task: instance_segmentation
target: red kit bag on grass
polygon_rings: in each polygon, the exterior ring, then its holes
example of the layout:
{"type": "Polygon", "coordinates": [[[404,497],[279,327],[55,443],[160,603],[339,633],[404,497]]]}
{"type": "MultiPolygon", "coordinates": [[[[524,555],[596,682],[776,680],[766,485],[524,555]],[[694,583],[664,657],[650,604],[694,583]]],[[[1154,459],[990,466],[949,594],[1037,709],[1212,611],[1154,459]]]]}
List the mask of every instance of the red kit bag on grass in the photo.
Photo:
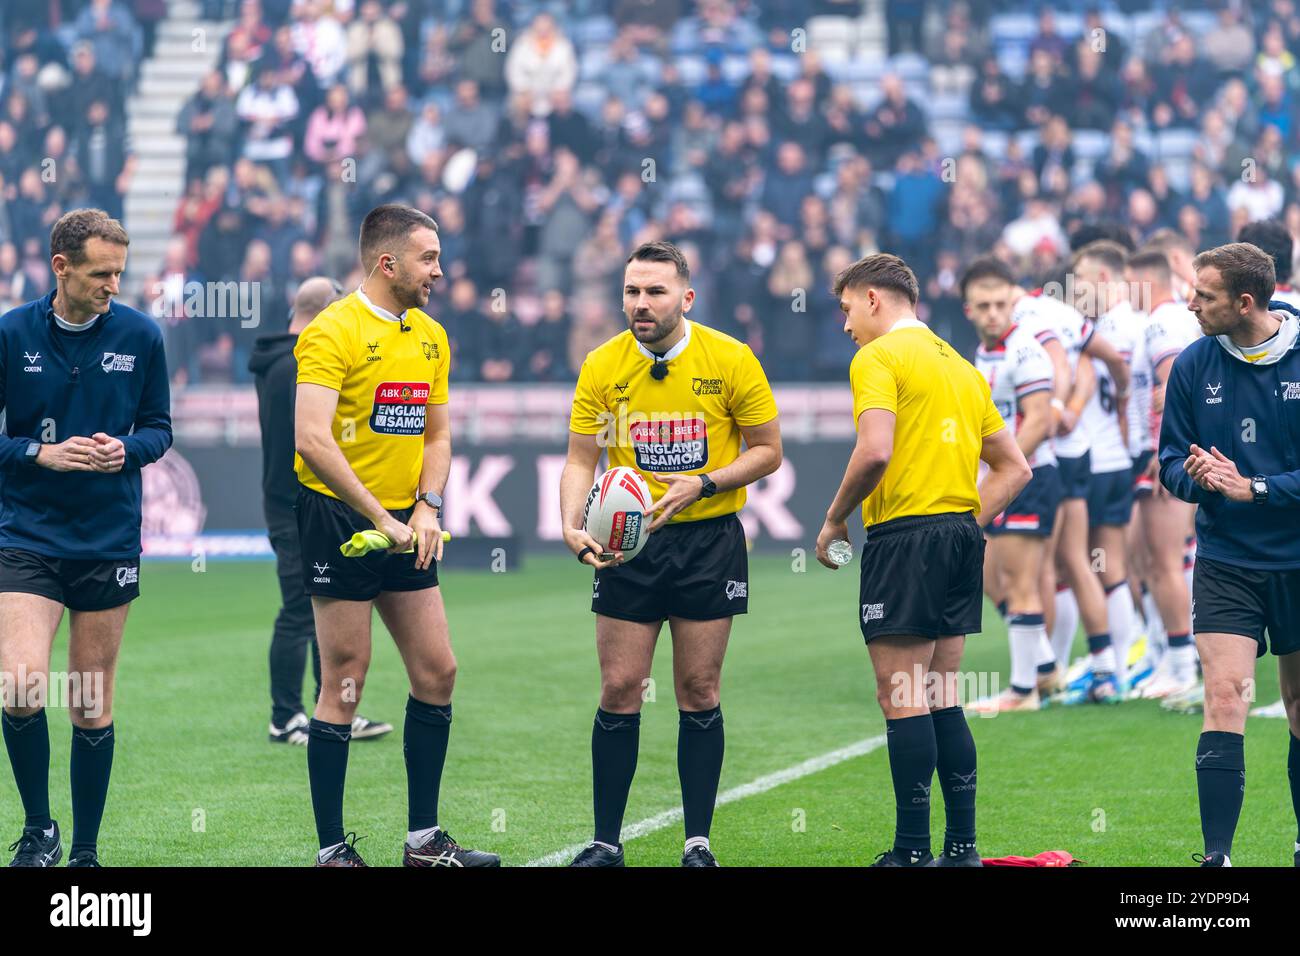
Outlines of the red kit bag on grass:
{"type": "Polygon", "coordinates": [[[1040,853],[1033,857],[1009,856],[997,858],[986,858],[982,860],[984,866],[1031,867],[1062,867],[1082,865],[1083,861],[1075,859],[1069,852],[1060,850],[1051,850],[1040,853]]]}

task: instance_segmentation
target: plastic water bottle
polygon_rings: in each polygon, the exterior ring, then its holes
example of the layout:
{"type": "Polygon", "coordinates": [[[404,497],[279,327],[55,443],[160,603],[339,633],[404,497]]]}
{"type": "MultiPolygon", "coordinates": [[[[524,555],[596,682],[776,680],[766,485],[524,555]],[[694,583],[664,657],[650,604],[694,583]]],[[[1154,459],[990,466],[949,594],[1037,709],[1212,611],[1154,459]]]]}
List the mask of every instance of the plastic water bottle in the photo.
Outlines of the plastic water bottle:
{"type": "Polygon", "coordinates": [[[830,543],[827,549],[828,556],[837,566],[843,566],[851,562],[853,557],[853,551],[851,543],[847,540],[843,539],[838,539],[830,543]]]}

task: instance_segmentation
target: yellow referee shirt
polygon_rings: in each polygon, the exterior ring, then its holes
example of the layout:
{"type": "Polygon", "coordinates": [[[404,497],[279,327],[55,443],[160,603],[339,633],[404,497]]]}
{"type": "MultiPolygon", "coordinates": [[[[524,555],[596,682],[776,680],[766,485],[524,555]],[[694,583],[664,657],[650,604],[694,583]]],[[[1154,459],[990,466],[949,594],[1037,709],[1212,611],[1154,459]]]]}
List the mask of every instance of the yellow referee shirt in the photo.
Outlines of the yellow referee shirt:
{"type": "Polygon", "coordinates": [[[893,454],[880,482],[863,504],[862,515],[865,528],[897,517],[972,511],[978,513],[977,475],[983,439],[1005,427],[983,376],[948,344],[917,320],[903,320],[887,333],[861,348],[851,364],[850,379],[853,393],[855,428],[864,409],[886,409],[896,414],[893,454]]]}
{"type": "MultiPolygon", "coordinates": [[[[652,473],[702,474],[728,465],[740,455],[741,427],[765,424],[778,416],[777,408],[763,370],[749,347],[722,332],[683,319],[686,329],[683,339],[665,355],[669,375],[658,381],[649,374],[655,357],[626,330],[591,352],[581,367],[573,401],[570,428],[576,434],[595,435],[608,452],[609,465],[635,468],[644,477],[657,500],[667,487],[653,478],[652,473]]],[[[738,512],[747,498],[743,486],[693,503],[669,520],[676,522],[701,520],[738,512]]]]}
{"type": "MultiPolygon", "coordinates": [[[[297,382],[320,385],[338,391],[339,399],[331,431],[357,477],[387,510],[404,509],[414,503],[423,462],[426,405],[447,403],[450,352],[445,331],[433,318],[413,308],[403,315],[409,331],[403,332],[397,317],[374,305],[359,290],[329,305],[302,331],[294,350],[298,365],[297,382]]],[[[295,469],[300,482],[314,491],[337,497],[309,468],[299,454],[295,456],[295,469]]]]}

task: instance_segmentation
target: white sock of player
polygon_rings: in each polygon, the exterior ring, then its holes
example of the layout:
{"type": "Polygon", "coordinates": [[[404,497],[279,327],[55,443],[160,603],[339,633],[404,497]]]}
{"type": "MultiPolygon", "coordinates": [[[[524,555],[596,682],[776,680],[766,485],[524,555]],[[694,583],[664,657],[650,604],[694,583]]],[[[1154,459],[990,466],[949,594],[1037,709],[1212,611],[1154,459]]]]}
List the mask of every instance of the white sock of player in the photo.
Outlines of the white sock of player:
{"type": "Polygon", "coordinates": [[[685,842],[684,849],[684,853],[688,852],[695,847],[701,847],[706,850],[710,849],[709,837],[699,836],[689,838],[685,842]]]}
{"type": "Polygon", "coordinates": [[[1042,614],[1020,614],[1012,613],[1008,618],[1011,655],[1011,687],[1021,693],[1027,693],[1036,687],[1040,640],[1045,639],[1045,628],[1042,614]]]}
{"type": "Polygon", "coordinates": [[[1067,668],[1070,662],[1070,653],[1078,626],[1079,614],[1078,605],[1072,590],[1068,589],[1058,590],[1055,596],[1055,618],[1051,638],[1051,643],[1055,658],[1062,668],[1067,668]]]}
{"type": "Polygon", "coordinates": [[[1148,590],[1143,596],[1143,610],[1147,625],[1147,638],[1148,646],[1147,655],[1153,663],[1158,663],[1167,649],[1167,635],[1153,593],[1148,590]]]}
{"type": "Polygon", "coordinates": [[[1054,666],[1056,662],[1056,656],[1049,636],[1044,625],[1041,635],[1036,659],[1036,663],[1039,668],[1046,666],[1054,666]]]}
{"type": "Polygon", "coordinates": [[[415,831],[408,831],[406,839],[406,842],[409,847],[416,849],[422,846],[439,831],[440,827],[436,824],[435,826],[415,831]]]}
{"type": "Polygon", "coordinates": [[[1128,584],[1124,581],[1109,591],[1106,596],[1108,617],[1116,664],[1115,674],[1122,687],[1126,681],[1128,672],[1128,655],[1132,640],[1134,609],[1128,584]]]}

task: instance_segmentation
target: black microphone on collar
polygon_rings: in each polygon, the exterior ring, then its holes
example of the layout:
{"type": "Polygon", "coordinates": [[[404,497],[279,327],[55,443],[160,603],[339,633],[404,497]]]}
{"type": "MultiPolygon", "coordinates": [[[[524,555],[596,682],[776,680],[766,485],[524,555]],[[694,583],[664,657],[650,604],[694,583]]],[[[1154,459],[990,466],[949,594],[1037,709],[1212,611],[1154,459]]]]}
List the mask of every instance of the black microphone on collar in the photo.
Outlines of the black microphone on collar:
{"type": "Polygon", "coordinates": [[[405,319],[404,315],[399,316],[399,325],[401,332],[407,332],[411,331],[411,327],[407,325],[405,319]]]}
{"type": "Polygon", "coordinates": [[[650,371],[651,377],[657,381],[661,381],[668,376],[669,369],[667,363],[663,360],[663,356],[658,353],[651,353],[654,357],[654,362],[650,371]]]}

